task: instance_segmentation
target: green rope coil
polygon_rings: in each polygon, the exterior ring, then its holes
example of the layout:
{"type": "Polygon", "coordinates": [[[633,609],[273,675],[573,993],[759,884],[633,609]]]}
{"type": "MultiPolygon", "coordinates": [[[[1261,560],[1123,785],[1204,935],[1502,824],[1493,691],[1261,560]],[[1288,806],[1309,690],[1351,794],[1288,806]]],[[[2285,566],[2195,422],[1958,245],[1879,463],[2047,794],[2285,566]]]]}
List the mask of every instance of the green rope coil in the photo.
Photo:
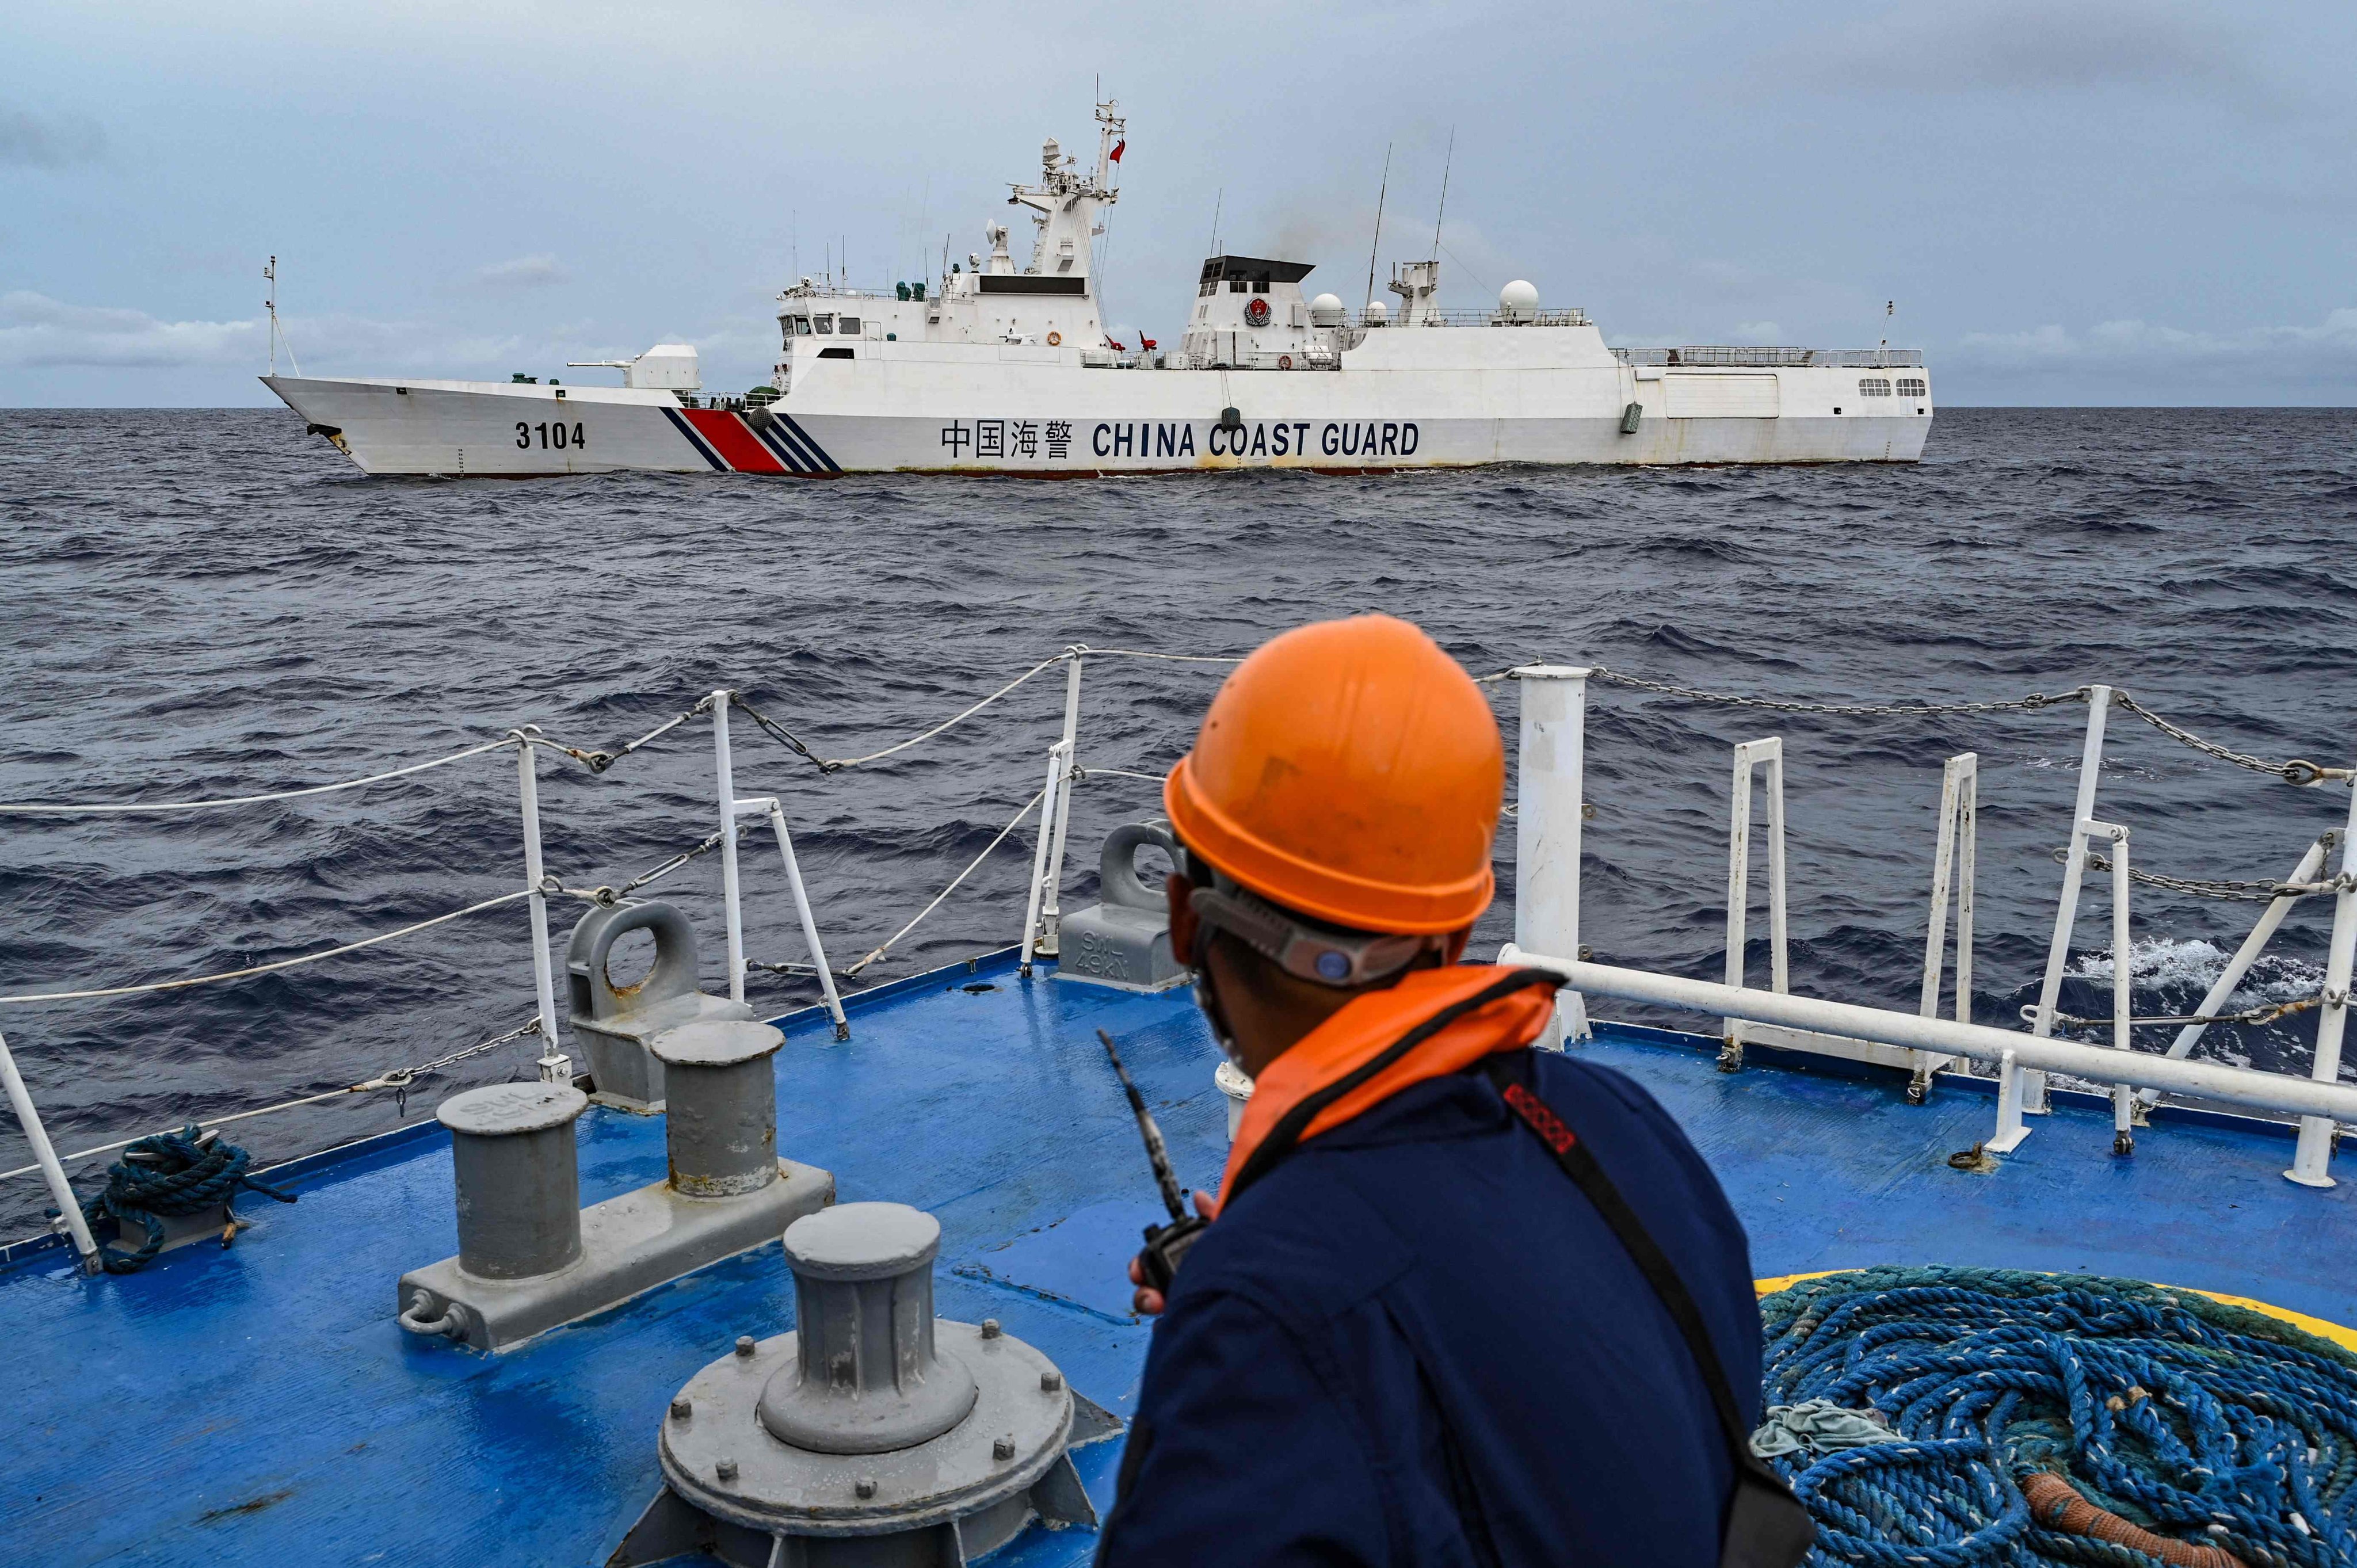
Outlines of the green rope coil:
{"type": "Polygon", "coordinates": [[[120,1236],[127,1237],[136,1226],[145,1235],[144,1246],[128,1252],[102,1246],[101,1260],[106,1273],[119,1274],[138,1272],[161,1252],[167,1236],[163,1220],[218,1208],[227,1223],[233,1200],[241,1190],[252,1190],[283,1203],[295,1203],[296,1197],[253,1180],[247,1173],[252,1160],[248,1152],[214,1135],[209,1138],[192,1122],[173,1133],[160,1133],[133,1141],[109,1170],[105,1191],[82,1204],[85,1220],[94,1225],[101,1218],[113,1218],[120,1236]]]}

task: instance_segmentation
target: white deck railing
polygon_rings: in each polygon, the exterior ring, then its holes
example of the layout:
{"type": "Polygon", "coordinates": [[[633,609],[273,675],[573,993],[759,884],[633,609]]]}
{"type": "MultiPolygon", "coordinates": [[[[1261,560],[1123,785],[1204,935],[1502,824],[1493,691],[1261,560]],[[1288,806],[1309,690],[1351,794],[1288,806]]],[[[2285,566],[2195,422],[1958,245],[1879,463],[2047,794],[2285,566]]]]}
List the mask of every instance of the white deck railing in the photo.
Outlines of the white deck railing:
{"type": "MultiPolygon", "coordinates": [[[[2326,865],[2323,843],[2311,847],[2206,998],[2197,1020],[2222,1004],[2284,918],[2291,897],[2330,892],[2335,899],[2313,1066],[2306,1078],[2190,1058],[2204,1023],[2189,1024],[2164,1055],[2130,1049],[2128,829],[2096,818],[2106,717],[2116,698],[2107,684],[2084,688],[2089,712],[2055,926],[2029,1034],[1970,1023],[1975,758],[1968,753],[1949,760],[1943,781],[1921,1004],[1917,1015],[1790,995],[1786,977],[1781,736],[1736,746],[1730,815],[1726,984],[1584,962],[1578,914],[1587,691],[1593,667],[1534,666],[1518,670],[1521,701],[1515,938],[1501,959],[1562,970],[1568,983],[1549,1044],[1587,1033],[1584,992],[1720,1015],[1724,1022],[1723,1067],[1739,1068],[1745,1040],[1915,1069],[1910,1099],[1920,1099],[1945,1058],[1963,1058],[1998,1069],[1998,1120],[1987,1147],[2009,1150],[2029,1133],[2023,1117],[2046,1112],[2046,1073],[2058,1071],[2112,1087],[2117,1153],[2133,1151],[2133,1128],[2161,1092],[2300,1119],[2290,1181],[2317,1187],[2334,1185],[2329,1168],[2337,1122],[2357,1122],[2357,1089],[2338,1077],[2357,950],[2357,784],[2353,784],[2338,876],[2331,884],[2306,883],[2326,865]],[[2091,841],[2109,844],[2115,957],[2113,1044],[2106,1047],[2051,1038],[2091,841]],[[1768,845],[1772,990],[1742,986],[1752,771],[1770,767],[1768,845]],[[1957,899],[1957,1019],[1936,1018],[1951,878],[1957,899]]],[[[2269,764],[2227,753],[2164,725],[2158,727],[2203,749],[2300,783],[2351,782],[2349,770],[2269,764]]],[[[1965,706],[2045,706],[2051,698],[1965,706]]]]}

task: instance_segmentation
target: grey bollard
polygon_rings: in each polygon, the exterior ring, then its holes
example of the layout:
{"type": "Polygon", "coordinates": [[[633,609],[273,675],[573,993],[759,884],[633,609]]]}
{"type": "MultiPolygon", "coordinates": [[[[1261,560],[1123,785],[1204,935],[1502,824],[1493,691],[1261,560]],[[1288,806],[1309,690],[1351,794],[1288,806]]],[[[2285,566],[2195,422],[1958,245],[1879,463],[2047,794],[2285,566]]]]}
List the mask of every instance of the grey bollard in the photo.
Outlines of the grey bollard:
{"type": "Polygon", "coordinates": [[[438,1112],[454,1138],[460,1253],[401,1275],[396,1293],[398,1322],[414,1335],[442,1336],[488,1352],[508,1348],[550,1328],[607,1308],[698,1268],[772,1242],[794,1221],[833,1202],[834,1181],[826,1172],[776,1157],[772,1058],[783,1037],[767,1026],[733,1022],[677,1030],[671,1055],[681,1082],[667,1124],[671,1176],[580,1210],[573,1123],[588,1099],[569,1085],[504,1084],[453,1096],[438,1112]]]}
{"type": "Polygon", "coordinates": [[[798,1356],[768,1380],[757,1406],[760,1423],[776,1438],[798,1447],[827,1454],[880,1454],[920,1444],[957,1425],[975,1404],[978,1384],[963,1360],[936,1352],[931,1269],[939,1249],[940,1225],[931,1215],[901,1204],[864,1202],[835,1206],[798,1220],[784,1232],[784,1251],[796,1283],[798,1356]]]}
{"type": "Polygon", "coordinates": [[[785,1042],[780,1031],[766,1024],[735,1021],[686,1024],[655,1036],[649,1047],[662,1065],[667,1098],[666,1126],[670,1184],[678,1193],[694,1197],[730,1197],[759,1190],[780,1179],[776,1145],[776,1094],[771,1058],[785,1042]]]}
{"type": "Polygon", "coordinates": [[[587,1097],[569,1085],[533,1082],[492,1085],[452,1096],[438,1106],[437,1118],[452,1133],[461,1271],[484,1280],[515,1280],[553,1273],[577,1261],[583,1251],[574,1122],[587,1104],[587,1097]]]}

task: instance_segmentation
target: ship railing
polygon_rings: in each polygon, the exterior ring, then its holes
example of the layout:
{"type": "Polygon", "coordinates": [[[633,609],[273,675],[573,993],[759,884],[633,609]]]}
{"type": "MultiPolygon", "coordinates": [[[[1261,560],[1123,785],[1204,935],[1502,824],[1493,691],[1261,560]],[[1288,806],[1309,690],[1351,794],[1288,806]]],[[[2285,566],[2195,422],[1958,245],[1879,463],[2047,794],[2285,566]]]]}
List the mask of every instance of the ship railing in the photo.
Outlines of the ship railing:
{"type": "Polygon", "coordinates": [[[1672,348],[1620,347],[1610,350],[1622,364],[1642,367],[1762,368],[1834,367],[1838,368],[1921,368],[1924,363],[1923,350],[1898,349],[1830,349],[1791,347],[1719,346],[1704,345],[1672,348]]]}
{"type": "Polygon", "coordinates": [[[1515,927],[1510,957],[1562,970],[1567,982],[1547,1043],[1588,1032],[1582,992],[1717,1015],[1722,1020],[1721,1069],[1740,1071],[1747,1042],[1910,1069],[1909,1101],[1927,1100],[1936,1076],[1960,1058],[1996,1069],[1996,1127],[1979,1148],[2003,1154],[2029,1135],[2026,1118],[2048,1112],[2050,1071],[2109,1087],[2116,1155],[2133,1154],[2136,1133],[2165,1093],[2197,1111],[2220,1106],[2298,1119],[2298,1142],[2287,1179],[2312,1187],[2334,1185],[2328,1169],[2339,1126],[2357,1116],[2357,1088],[2339,1079],[2357,944],[2357,768],[2266,759],[2233,751],[2177,726],[2116,687],[2094,682],[2066,694],[1943,704],[1812,703],[1707,693],[1640,679],[1595,665],[1521,668],[1515,927]],[[1789,994],[1782,737],[1769,736],[1733,746],[1723,984],[1593,964],[1578,942],[1586,713],[1591,682],[1689,702],[1833,715],[1911,716],[2019,711],[2084,703],[2088,713],[2060,897],[2038,1004],[2023,1009],[2027,1035],[1971,1021],[1977,757],[1952,756],[1943,769],[1921,999],[1914,1015],[1789,994]],[[2116,707],[2206,756],[2307,789],[2332,783],[2351,788],[2345,826],[2313,842],[2284,881],[2193,881],[2130,869],[2127,826],[2097,819],[2108,714],[2116,707]],[[2131,886],[2138,883],[2197,896],[2260,902],[2266,909],[2192,1015],[2137,1018],[2132,1009],[2131,886]],[[2297,899],[2333,899],[2326,969],[2318,995],[2236,1014],[2223,1009],[2297,899]],[[2074,1019],[2058,1009],[2084,875],[2091,867],[2111,873],[2112,1016],[2074,1019]],[[2309,1008],[2319,1011],[2311,1069],[2306,1078],[2190,1058],[2204,1031],[2216,1024],[2259,1023],[2309,1008]],[[1755,780],[1764,775],[1770,989],[1746,986],[1755,780]],[[1938,1020],[1952,895],[1954,910],[1954,1020],[1938,1020]],[[2132,1030],[2160,1026],[2179,1031],[2164,1054],[2134,1049],[2132,1030]],[[2110,1046],[2052,1038],[2057,1025],[2109,1029],[2110,1046]],[[2337,844],[2340,872],[2323,875],[2337,844]]]}
{"type": "MultiPolygon", "coordinates": [[[[2357,1089],[2338,1079],[2357,940],[2357,787],[2345,828],[2313,843],[2285,881],[2200,883],[2130,869],[2127,827],[2097,818],[2108,715],[2116,707],[2206,756],[2298,786],[2351,785],[2357,769],[2250,757],[2192,735],[2108,684],[1999,701],[1884,705],[1804,703],[1694,691],[1596,666],[1526,665],[1476,677],[1482,686],[1516,682],[1520,705],[1513,940],[1507,958],[1559,969],[1567,982],[1544,1046],[1587,1033],[1584,993],[1702,1011],[1722,1018],[1720,1066],[1739,1071],[1747,1042],[1912,1069],[1908,1098],[1920,1101],[1960,1058],[1996,1069],[1997,1127],[1984,1146],[2001,1153],[2028,1135],[2026,1118],[2049,1109],[2047,1073],[2108,1086],[2120,1154],[2164,1094],[2197,1110],[2221,1105],[2298,1121],[2291,1181],[2325,1187],[2338,1123],[2357,1123],[2357,1089]],[[1976,757],[1952,757],[1943,774],[1921,1005],[1913,1015],[1789,993],[1782,737],[1757,737],[1733,748],[1724,983],[1591,963],[1578,941],[1587,703],[1591,683],[1682,701],[1790,713],[1885,716],[2019,712],[2083,703],[2088,715],[2060,901],[2039,1004],[2025,1011],[2028,1032],[1987,1027],[1971,1019],[1976,757]],[[2335,902],[2320,993],[2271,1011],[2320,1010],[2311,1072],[2303,1078],[2190,1057],[2208,1026],[2266,1020],[2220,1011],[2297,899],[2330,896],[2335,902]],[[2194,1016],[2136,1019],[2130,1009],[2130,886],[2136,883],[2265,903],[2267,909],[2194,1016]],[[2114,1017],[2074,1019],[2058,1007],[2083,875],[2091,869],[2112,875],[2114,1017]],[[1755,782],[1765,778],[1770,986],[1745,983],[1755,782]],[[1938,1020],[1953,895],[1956,1018],[1938,1020]],[[2181,1026],[2166,1054],[2131,1049],[2131,1029],[2181,1026]],[[2111,1047],[2053,1037],[2056,1026],[2111,1028],[2111,1047]],[[2340,872],[2324,875],[2336,843],[2340,872]]],[[[529,725],[445,756],[332,784],[222,799],[0,804],[0,815],[89,817],[227,810],[360,789],[511,749],[516,753],[523,880],[510,891],[391,931],[237,971],[119,985],[0,995],[0,1010],[221,984],[335,958],[497,908],[526,902],[532,932],[533,1016],[526,1026],[418,1068],[204,1123],[208,1126],[347,1094],[407,1087],[414,1076],[513,1038],[539,1035],[544,1077],[569,1078],[570,1063],[559,1051],[546,907],[553,896],[609,905],[716,849],[720,854],[729,996],[743,1001],[748,969],[815,976],[840,1038],[848,1027],[779,794],[740,794],[729,730],[736,713],[822,777],[884,763],[972,722],[1033,681],[1063,671],[1060,725],[1044,750],[1040,787],[917,914],[840,973],[858,977],[939,909],[1028,819],[1039,822],[1017,952],[1023,973],[1059,946],[1071,801],[1080,787],[1097,778],[1159,784],[1159,768],[1084,764],[1080,701],[1086,667],[1118,660],[1221,674],[1239,657],[1071,645],[936,724],[859,757],[826,757],[731,688],[714,691],[636,739],[604,751],[565,745],[529,725]],[[620,887],[569,888],[543,865],[536,763],[542,751],[570,757],[597,774],[701,716],[711,719],[715,833],[620,887]],[[775,835],[810,964],[755,963],[747,958],[737,841],[767,823],[775,835]]],[[[98,1251],[4,1036],[0,1036],[0,1080],[36,1159],[10,1176],[38,1172],[49,1185],[63,1229],[89,1263],[98,1251]]]]}
{"type": "MultiPolygon", "coordinates": [[[[441,925],[522,901],[529,908],[534,1013],[523,1026],[417,1066],[381,1073],[366,1081],[203,1122],[208,1129],[263,1114],[387,1089],[404,1094],[416,1077],[534,1034],[542,1041],[538,1072],[543,1081],[572,1082],[572,1061],[559,1049],[547,901],[562,896],[608,907],[716,848],[721,855],[729,998],[743,1003],[748,967],[816,977],[838,1038],[848,1038],[848,1025],[801,870],[780,795],[737,795],[728,720],[734,692],[716,690],[641,736],[608,750],[592,750],[553,740],[533,725],[438,757],[351,779],[252,795],[192,800],[0,804],[0,816],[83,818],[186,813],[252,807],[365,788],[511,749],[516,753],[523,885],[449,912],[332,947],[231,971],[134,983],[0,995],[0,1007],[92,1001],[228,983],[327,961],[407,938],[441,925]],[[713,727],[715,798],[720,828],[704,841],[619,887],[572,888],[546,871],[543,856],[537,767],[542,751],[567,756],[597,774],[699,715],[709,714],[713,727]],[[751,965],[746,955],[737,850],[739,835],[766,824],[774,834],[810,962],[751,965]]],[[[5,1037],[0,1032],[0,1085],[34,1156],[33,1165],[0,1174],[0,1179],[38,1173],[57,1205],[56,1229],[70,1238],[87,1273],[99,1272],[101,1251],[73,1191],[63,1164],[124,1147],[135,1135],[59,1157],[5,1037]]]]}
{"type": "Polygon", "coordinates": [[[1361,329],[1392,329],[1409,325],[1419,327],[1545,327],[1555,328],[1588,326],[1592,324],[1583,309],[1568,307],[1511,317],[1496,310],[1433,308],[1421,311],[1413,324],[1395,317],[1378,322],[1361,317],[1358,324],[1361,329]]]}

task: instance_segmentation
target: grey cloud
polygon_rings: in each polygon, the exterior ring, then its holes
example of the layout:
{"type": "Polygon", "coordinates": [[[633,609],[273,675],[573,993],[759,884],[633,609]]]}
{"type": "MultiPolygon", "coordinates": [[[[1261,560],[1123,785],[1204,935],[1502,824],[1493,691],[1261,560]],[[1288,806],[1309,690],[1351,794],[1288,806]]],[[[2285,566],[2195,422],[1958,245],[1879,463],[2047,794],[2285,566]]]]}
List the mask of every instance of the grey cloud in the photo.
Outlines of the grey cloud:
{"type": "MultiPolygon", "coordinates": [[[[146,369],[204,367],[262,370],[268,354],[267,324],[263,320],[168,320],[135,308],[78,305],[31,291],[0,292],[0,368],[111,367],[146,369]]],[[[492,367],[519,358],[563,361],[566,344],[526,341],[516,335],[437,335],[413,323],[331,315],[282,321],[296,353],[317,370],[337,363],[362,374],[405,371],[493,372],[492,367]]]]}
{"type": "Polygon", "coordinates": [[[95,122],[73,115],[43,119],[22,110],[0,106],[0,166],[55,169],[101,161],[108,148],[104,133],[95,122]]]}
{"type": "Polygon", "coordinates": [[[137,309],[76,306],[27,290],[0,294],[0,363],[29,366],[100,365],[147,368],[227,363],[261,353],[264,344],[260,322],[166,321],[137,309]]]}
{"type": "Polygon", "coordinates": [[[2319,395],[2341,402],[2357,390],[2357,310],[2343,306],[2313,326],[2263,326],[2215,332],[2146,321],[2102,321],[2081,331],[2050,324],[2016,332],[1967,332],[1950,354],[1936,354],[1932,365],[2020,389],[2053,384],[2121,384],[2140,389],[2136,401],[2189,401],[2226,387],[2244,401],[2307,401],[2319,395]]]}
{"type": "Polygon", "coordinates": [[[2116,86],[2168,87],[2253,111],[2272,112],[2284,108],[2284,94],[2253,59],[2244,34],[2222,22],[2165,6],[2104,0],[2040,5],[2002,0],[1998,4],[1894,11],[1803,48],[1818,82],[1910,92],[1989,90],[2075,91],[2116,86]]]}
{"type": "Polygon", "coordinates": [[[483,267],[476,274],[476,282],[495,288],[523,289],[543,287],[567,281],[569,275],[552,254],[542,252],[511,259],[483,267]]]}

